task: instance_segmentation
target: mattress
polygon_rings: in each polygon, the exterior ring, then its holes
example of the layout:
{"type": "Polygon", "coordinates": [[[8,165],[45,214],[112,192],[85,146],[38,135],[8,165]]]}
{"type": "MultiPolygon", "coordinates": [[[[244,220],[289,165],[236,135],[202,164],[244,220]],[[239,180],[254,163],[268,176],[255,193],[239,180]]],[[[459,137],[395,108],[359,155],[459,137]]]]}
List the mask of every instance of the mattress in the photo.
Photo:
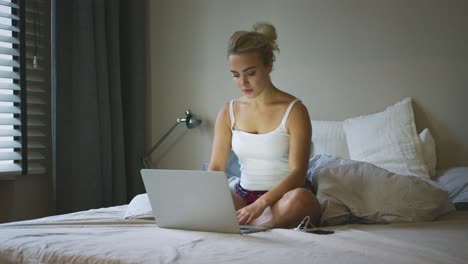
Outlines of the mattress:
{"type": "Polygon", "coordinates": [[[330,235],[322,235],[306,233],[289,229],[275,229],[264,232],[242,235],[176,230],[159,228],[154,221],[139,219],[123,219],[128,205],[123,205],[43,218],[33,220],[0,224],[0,263],[451,263],[467,263],[468,257],[466,246],[468,242],[468,211],[456,211],[443,216],[436,221],[406,224],[376,225],[346,225],[326,227],[336,232],[330,235]]]}

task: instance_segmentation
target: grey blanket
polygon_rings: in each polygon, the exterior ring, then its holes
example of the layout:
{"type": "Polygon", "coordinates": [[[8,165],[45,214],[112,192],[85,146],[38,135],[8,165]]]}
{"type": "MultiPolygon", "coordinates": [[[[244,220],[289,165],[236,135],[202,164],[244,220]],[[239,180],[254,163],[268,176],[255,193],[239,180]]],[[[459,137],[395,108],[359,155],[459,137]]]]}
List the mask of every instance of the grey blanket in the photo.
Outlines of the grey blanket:
{"type": "Polygon", "coordinates": [[[437,183],[425,178],[395,174],[369,163],[338,158],[326,155],[316,155],[310,159],[308,175],[317,187],[317,197],[322,206],[322,212],[321,225],[334,225],[352,223],[388,223],[411,222],[431,221],[442,215],[455,210],[454,206],[449,200],[447,192],[437,183]]]}

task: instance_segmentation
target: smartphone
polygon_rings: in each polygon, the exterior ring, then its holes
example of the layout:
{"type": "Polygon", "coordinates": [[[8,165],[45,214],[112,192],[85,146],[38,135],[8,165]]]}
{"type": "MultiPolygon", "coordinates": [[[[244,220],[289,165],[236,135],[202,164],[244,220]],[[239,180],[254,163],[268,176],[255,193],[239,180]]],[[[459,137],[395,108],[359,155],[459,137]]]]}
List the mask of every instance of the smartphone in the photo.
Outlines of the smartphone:
{"type": "Polygon", "coordinates": [[[310,230],[305,231],[308,233],[312,233],[322,235],[332,234],[335,232],[331,230],[312,229],[310,230]]]}

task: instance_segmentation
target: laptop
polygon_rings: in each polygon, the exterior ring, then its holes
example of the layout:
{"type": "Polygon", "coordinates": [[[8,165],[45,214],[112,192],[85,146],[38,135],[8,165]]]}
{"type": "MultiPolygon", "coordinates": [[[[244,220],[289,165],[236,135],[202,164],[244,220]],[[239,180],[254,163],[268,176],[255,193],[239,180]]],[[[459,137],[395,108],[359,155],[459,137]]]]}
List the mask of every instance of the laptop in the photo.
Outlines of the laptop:
{"type": "Polygon", "coordinates": [[[225,233],[238,234],[243,234],[264,231],[270,229],[266,227],[250,226],[240,226],[237,220],[236,213],[226,174],[218,171],[174,170],[150,169],[142,169],[141,173],[151,206],[154,217],[158,226],[164,228],[225,233]]]}

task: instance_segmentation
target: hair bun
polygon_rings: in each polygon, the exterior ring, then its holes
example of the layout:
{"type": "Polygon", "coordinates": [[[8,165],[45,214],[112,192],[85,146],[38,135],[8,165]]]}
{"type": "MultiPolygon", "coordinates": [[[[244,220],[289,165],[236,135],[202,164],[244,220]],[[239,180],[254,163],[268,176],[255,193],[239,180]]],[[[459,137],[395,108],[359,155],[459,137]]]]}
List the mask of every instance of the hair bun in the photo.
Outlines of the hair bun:
{"type": "Polygon", "coordinates": [[[228,50],[227,55],[229,56],[233,54],[239,54],[252,51],[256,52],[260,59],[264,65],[271,65],[275,61],[276,57],[274,53],[280,51],[276,42],[277,36],[275,27],[271,23],[265,22],[258,22],[253,25],[253,31],[237,31],[232,34],[229,40],[228,45],[228,50]]]}
{"type": "Polygon", "coordinates": [[[265,22],[258,22],[253,25],[253,29],[254,31],[262,34],[266,37],[272,42],[274,43],[276,41],[277,37],[276,29],[275,28],[271,23],[265,22]]]}

